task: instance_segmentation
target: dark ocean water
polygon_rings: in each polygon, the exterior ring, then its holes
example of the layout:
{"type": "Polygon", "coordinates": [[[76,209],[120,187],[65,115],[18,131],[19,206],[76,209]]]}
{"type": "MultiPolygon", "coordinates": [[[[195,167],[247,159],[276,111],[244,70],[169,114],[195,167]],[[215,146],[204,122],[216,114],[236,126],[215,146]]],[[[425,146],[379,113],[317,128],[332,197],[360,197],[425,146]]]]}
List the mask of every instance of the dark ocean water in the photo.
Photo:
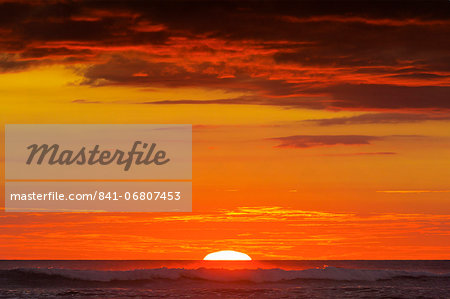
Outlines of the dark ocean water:
{"type": "Polygon", "coordinates": [[[450,261],[333,261],[260,261],[238,262],[188,261],[0,261],[0,298],[194,298],[450,298],[450,261]]]}

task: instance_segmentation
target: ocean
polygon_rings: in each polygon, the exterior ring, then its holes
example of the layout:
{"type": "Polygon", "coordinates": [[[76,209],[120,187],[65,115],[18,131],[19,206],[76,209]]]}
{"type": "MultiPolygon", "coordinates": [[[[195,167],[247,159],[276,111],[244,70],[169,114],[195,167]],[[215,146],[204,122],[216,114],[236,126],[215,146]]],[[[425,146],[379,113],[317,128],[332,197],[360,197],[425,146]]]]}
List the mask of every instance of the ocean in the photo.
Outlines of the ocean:
{"type": "Polygon", "coordinates": [[[207,261],[104,261],[5,261],[0,261],[0,298],[188,298],[450,298],[450,261],[417,261],[392,261],[344,261],[340,260],[304,261],[283,261],[275,260],[235,262],[207,261]]]}

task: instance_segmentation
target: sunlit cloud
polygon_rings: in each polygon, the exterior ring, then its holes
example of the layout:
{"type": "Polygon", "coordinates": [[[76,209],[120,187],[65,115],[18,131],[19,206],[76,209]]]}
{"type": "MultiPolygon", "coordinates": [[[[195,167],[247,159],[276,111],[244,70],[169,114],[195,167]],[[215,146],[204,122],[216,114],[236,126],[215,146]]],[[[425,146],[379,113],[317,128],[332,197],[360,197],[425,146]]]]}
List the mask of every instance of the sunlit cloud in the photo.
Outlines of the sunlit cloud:
{"type": "Polygon", "coordinates": [[[450,191],[450,190],[381,190],[383,191],[378,191],[376,192],[383,193],[400,193],[398,194],[405,193],[405,194],[412,193],[449,193],[450,191]]]}

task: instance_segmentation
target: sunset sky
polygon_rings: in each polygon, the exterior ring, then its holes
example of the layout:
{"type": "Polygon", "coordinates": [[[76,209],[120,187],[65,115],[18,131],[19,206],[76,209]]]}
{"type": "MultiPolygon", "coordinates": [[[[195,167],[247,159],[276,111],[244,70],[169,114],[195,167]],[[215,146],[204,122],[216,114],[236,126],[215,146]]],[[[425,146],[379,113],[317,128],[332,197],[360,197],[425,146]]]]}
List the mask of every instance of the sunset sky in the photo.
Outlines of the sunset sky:
{"type": "MultiPolygon", "coordinates": [[[[373,1],[235,2],[125,1],[0,1],[0,115],[3,136],[5,124],[73,124],[193,124],[193,213],[0,213],[0,259],[200,259],[209,252],[228,249],[245,252],[255,259],[450,259],[450,5],[448,1],[398,1],[394,3],[373,1]]],[[[1,161],[1,195],[4,202],[4,165],[1,161]]],[[[4,158],[4,138],[2,138],[0,157],[4,158]]]]}

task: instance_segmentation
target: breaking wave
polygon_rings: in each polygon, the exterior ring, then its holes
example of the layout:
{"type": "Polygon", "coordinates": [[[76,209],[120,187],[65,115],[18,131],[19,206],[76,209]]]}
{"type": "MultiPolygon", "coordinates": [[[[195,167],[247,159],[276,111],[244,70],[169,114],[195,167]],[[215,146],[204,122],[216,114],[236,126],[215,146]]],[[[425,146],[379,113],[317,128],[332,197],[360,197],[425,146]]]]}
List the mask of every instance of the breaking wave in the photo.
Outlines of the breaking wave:
{"type": "Polygon", "coordinates": [[[58,278],[67,280],[97,282],[138,281],[166,280],[175,281],[185,279],[190,279],[220,282],[231,282],[246,281],[255,283],[274,282],[286,282],[305,279],[316,280],[359,281],[369,281],[386,280],[398,278],[420,278],[425,277],[446,278],[450,278],[450,273],[437,273],[417,271],[392,270],[355,269],[331,267],[300,270],[266,269],[240,269],[236,270],[200,268],[196,269],[172,268],[141,269],[121,271],[80,270],[51,268],[28,268],[8,270],[1,270],[2,277],[21,276],[25,276],[28,281],[33,279],[33,275],[37,279],[41,279],[45,278],[53,280],[58,278]]]}

